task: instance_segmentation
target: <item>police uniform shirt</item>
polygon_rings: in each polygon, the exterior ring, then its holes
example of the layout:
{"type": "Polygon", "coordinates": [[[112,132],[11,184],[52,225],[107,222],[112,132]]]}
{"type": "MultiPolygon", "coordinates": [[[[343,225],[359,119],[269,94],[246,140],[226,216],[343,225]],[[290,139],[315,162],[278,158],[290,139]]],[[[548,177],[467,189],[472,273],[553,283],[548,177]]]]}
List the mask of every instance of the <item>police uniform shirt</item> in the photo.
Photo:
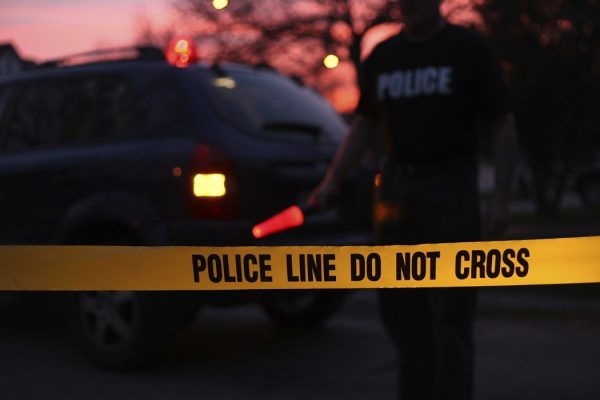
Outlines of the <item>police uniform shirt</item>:
{"type": "Polygon", "coordinates": [[[418,42],[409,41],[403,32],[379,44],[361,66],[361,97],[356,112],[379,121],[388,154],[400,164],[439,164],[450,161],[463,160],[473,161],[477,148],[476,121],[481,118],[491,121],[509,110],[506,92],[498,65],[489,46],[479,34],[469,29],[448,23],[429,39],[418,42]]]}

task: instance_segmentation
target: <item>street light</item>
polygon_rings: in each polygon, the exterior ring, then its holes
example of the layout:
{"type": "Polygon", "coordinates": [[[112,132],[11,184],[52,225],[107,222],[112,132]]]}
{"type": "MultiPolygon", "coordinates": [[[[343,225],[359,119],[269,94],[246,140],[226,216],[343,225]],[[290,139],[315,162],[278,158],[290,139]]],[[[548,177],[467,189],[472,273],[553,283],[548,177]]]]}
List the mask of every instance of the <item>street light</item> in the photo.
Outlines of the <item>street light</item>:
{"type": "Polygon", "coordinates": [[[324,64],[326,68],[331,69],[336,68],[339,64],[339,59],[336,55],[332,54],[329,54],[324,58],[323,63],[324,64]]]}
{"type": "Polygon", "coordinates": [[[228,0],[213,0],[212,3],[213,7],[218,10],[221,10],[227,7],[229,3],[228,0]]]}

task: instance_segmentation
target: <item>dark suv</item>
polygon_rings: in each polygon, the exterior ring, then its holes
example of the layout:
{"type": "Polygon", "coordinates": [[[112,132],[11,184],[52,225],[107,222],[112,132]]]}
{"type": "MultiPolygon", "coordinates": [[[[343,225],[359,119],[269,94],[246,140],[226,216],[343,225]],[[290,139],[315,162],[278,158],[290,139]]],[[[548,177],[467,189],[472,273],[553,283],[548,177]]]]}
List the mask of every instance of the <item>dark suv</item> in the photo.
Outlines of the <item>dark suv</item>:
{"type": "MultiPolygon", "coordinates": [[[[0,77],[0,239],[2,243],[58,244],[181,245],[220,245],[350,243],[365,240],[362,234],[347,236],[368,224],[368,217],[357,218],[356,208],[368,210],[369,184],[347,186],[338,207],[309,218],[304,228],[259,242],[251,238],[251,225],[294,203],[299,203],[321,178],[347,126],[326,101],[302,84],[264,67],[196,64],[182,69],[170,65],[153,49],[138,49],[133,59],[104,59],[71,66],[67,59],[0,77]]],[[[342,292],[235,292],[215,293],[97,292],[68,294],[70,322],[74,335],[88,357],[108,368],[132,368],[149,360],[176,329],[194,316],[199,304],[226,305],[256,299],[276,321],[290,325],[317,324],[333,314],[342,297],[342,292]]]]}

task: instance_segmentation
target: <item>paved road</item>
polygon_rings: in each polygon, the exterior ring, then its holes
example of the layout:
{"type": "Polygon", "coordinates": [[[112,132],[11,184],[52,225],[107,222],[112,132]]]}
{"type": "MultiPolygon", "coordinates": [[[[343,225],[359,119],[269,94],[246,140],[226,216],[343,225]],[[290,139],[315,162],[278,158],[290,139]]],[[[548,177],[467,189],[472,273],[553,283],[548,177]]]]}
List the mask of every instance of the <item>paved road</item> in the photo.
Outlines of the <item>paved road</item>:
{"type": "MultiPolygon", "coordinates": [[[[277,328],[255,307],[248,306],[225,309],[204,309],[189,328],[174,339],[163,360],[151,369],[131,374],[117,374],[93,368],[71,348],[61,312],[44,296],[25,301],[0,294],[0,400],[11,399],[179,399],[390,399],[394,398],[394,359],[391,346],[379,324],[374,291],[355,291],[339,314],[321,329],[309,331],[290,331],[277,328]]],[[[598,400],[600,394],[600,285],[565,286],[482,289],[476,326],[477,352],[476,398],[490,400],[516,399],[571,400],[598,400]]],[[[583,219],[573,226],[565,223],[512,227],[512,237],[550,237],[600,233],[597,221],[583,219]]]]}
{"type": "MultiPolygon", "coordinates": [[[[71,347],[58,310],[47,306],[43,298],[27,302],[17,300],[0,302],[2,325],[0,332],[0,399],[163,399],[167,398],[188,399],[200,398],[217,399],[392,399],[394,391],[394,360],[389,342],[379,325],[374,291],[358,291],[353,294],[340,313],[323,328],[313,331],[289,331],[275,328],[256,307],[248,306],[226,309],[204,309],[191,327],[176,337],[163,360],[152,369],[132,374],[116,374],[96,369],[88,364],[71,347]]],[[[476,325],[477,347],[476,399],[574,399],[589,400],[600,399],[600,346],[598,342],[600,331],[600,299],[597,286],[505,289],[484,289],[481,294],[480,309],[476,325]]]]}

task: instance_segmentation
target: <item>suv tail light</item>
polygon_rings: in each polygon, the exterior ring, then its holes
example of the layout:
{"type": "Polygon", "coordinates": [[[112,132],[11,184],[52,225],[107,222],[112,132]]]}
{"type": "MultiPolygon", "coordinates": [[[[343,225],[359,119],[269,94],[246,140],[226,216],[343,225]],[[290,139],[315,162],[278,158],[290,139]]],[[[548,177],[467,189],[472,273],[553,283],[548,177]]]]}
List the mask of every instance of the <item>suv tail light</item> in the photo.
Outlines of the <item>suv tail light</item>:
{"type": "Polygon", "coordinates": [[[211,146],[203,144],[194,148],[189,168],[189,208],[193,217],[207,219],[233,219],[239,216],[238,192],[234,174],[233,164],[229,160],[224,153],[211,146]]]}

